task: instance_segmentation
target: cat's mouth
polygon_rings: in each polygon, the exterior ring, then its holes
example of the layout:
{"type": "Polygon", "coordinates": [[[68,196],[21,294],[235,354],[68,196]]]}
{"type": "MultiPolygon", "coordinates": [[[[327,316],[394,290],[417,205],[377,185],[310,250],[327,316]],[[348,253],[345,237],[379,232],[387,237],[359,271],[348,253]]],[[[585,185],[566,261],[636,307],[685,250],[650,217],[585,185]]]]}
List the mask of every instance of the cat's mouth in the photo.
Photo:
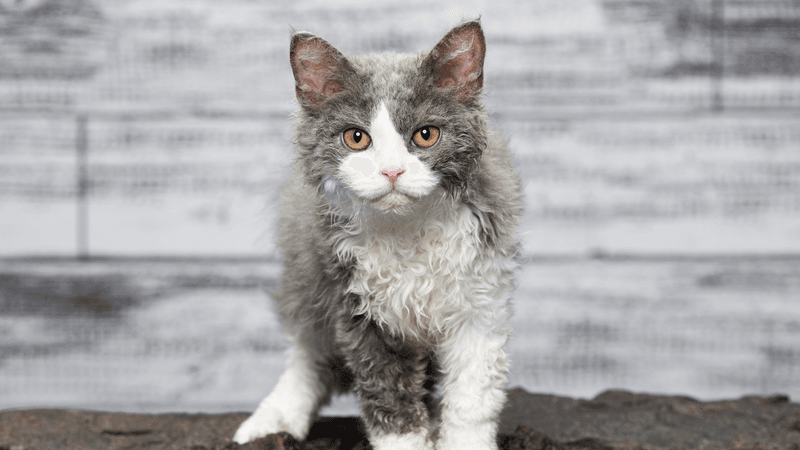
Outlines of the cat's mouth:
{"type": "Polygon", "coordinates": [[[417,199],[401,192],[395,189],[393,189],[388,193],[373,200],[372,201],[373,206],[382,211],[389,212],[404,213],[410,205],[416,202],[417,199]]]}

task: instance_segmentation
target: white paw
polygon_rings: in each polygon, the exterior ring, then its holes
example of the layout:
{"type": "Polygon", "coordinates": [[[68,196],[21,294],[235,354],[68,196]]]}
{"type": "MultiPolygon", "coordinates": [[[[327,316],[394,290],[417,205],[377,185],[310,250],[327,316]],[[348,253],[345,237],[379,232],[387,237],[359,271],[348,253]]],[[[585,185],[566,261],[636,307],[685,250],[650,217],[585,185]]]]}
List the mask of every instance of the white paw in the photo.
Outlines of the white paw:
{"type": "Polygon", "coordinates": [[[429,439],[427,431],[419,431],[421,432],[404,434],[400,435],[396,434],[388,434],[373,436],[370,437],[370,443],[375,450],[434,450],[433,442],[429,439]]]}
{"type": "Polygon", "coordinates": [[[251,416],[240,425],[233,437],[233,441],[239,444],[243,444],[273,434],[280,432],[287,432],[297,439],[302,440],[306,438],[310,425],[310,418],[295,414],[287,413],[270,401],[265,401],[251,416]]]}
{"type": "Polygon", "coordinates": [[[459,439],[451,439],[443,440],[440,439],[437,443],[436,448],[438,450],[498,450],[497,444],[493,442],[492,443],[459,439]]]}
{"type": "Polygon", "coordinates": [[[498,446],[496,440],[496,429],[492,426],[490,430],[483,430],[484,426],[479,425],[475,429],[471,428],[445,428],[441,430],[442,434],[436,444],[436,450],[498,450],[498,446]]]}

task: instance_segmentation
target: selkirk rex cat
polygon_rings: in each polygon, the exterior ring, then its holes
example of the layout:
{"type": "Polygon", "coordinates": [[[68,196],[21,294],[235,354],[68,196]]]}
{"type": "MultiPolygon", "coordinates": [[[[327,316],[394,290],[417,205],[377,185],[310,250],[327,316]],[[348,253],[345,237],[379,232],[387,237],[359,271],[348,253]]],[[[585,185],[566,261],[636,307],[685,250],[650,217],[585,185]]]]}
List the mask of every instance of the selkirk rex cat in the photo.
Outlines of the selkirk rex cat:
{"type": "Polygon", "coordinates": [[[319,408],[336,392],[356,391],[369,440],[376,450],[429,449],[495,449],[499,415],[504,404],[508,359],[503,349],[511,331],[508,323],[517,249],[516,231],[522,210],[521,186],[504,139],[488,129],[482,99],[485,40],[479,20],[455,26],[430,52],[419,54],[371,54],[348,57],[320,37],[299,31],[291,36],[290,57],[299,104],[294,140],[297,157],[290,180],[282,191],[279,232],[284,272],[279,291],[273,294],[292,346],[287,368],[274,389],[235,433],[234,440],[241,444],[282,430],[304,440],[319,408]],[[435,382],[440,382],[440,395],[433,392],[435,382]]]}

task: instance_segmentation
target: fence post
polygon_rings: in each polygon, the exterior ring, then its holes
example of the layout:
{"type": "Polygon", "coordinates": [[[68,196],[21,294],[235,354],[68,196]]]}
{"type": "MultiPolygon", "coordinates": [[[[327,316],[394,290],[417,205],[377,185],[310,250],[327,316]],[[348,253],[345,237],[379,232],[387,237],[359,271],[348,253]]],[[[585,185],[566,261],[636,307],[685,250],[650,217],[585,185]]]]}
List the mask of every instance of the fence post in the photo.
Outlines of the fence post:
{"type": "Polygon", "coordinates": [[[89,216],[88,193],[88,116],[85,114],[79,114],[76,118],[76,160],[77,190],[76,213],[76,238],[77,258],[84,261],[89,259],[89,216]]]}

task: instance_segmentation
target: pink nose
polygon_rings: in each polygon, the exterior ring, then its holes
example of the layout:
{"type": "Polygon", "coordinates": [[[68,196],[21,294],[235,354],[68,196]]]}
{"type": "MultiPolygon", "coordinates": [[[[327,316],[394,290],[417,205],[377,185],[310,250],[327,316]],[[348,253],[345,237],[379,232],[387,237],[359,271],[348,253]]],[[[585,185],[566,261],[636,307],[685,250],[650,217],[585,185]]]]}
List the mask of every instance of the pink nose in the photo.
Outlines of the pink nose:
{"type": "Polygon", "coordinates": [[[397,169],[399,170],[392,171],[382,170],[380,173],[386,176],[389,180],[393,187],[400,175],[405,172],[401,169],[397,169]]]}

